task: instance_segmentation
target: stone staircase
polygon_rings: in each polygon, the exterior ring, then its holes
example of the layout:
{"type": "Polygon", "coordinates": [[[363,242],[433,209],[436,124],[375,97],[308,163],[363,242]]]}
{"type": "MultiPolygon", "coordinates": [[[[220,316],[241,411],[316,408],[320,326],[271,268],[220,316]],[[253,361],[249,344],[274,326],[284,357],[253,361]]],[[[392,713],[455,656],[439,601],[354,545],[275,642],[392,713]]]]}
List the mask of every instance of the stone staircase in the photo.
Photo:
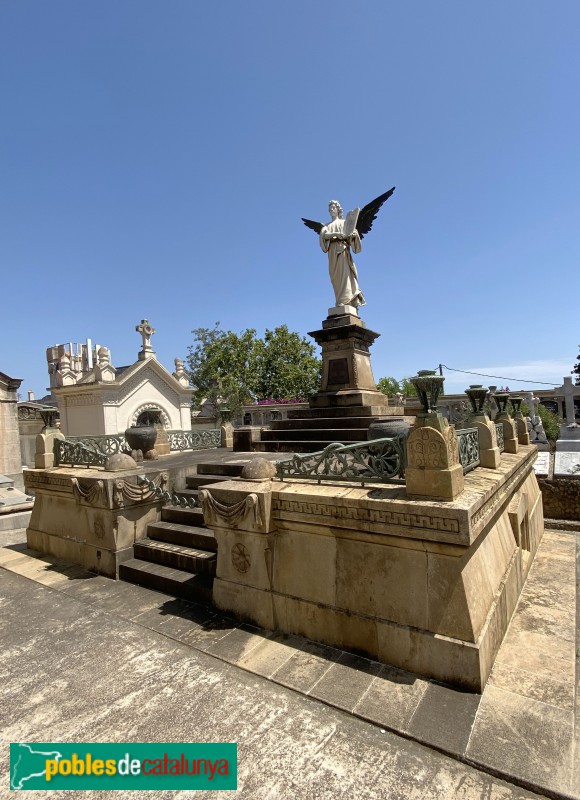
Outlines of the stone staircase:
{"type": "MultiPolygon", "coordinates": [[[[161,521],[149,524],[146,538],[136,543],[134,547],[134,557],[120,565],[119,577],[124,580],[180,598],[210,604],[217,560],[217,542],[212,532],[205,527],[201,508],[181,508],[169,505],[162,508],[161,521]]],[[[201,487],[227,480],[238,478],[243,468],[243,464],[214,464],[197,464],[197,474],[186,478],[186,488],[178,493],[196,498],[201,487]]]]}
{"type": "Polygon", "coordinates": [[[395,416],[399,410],[392,409],[396,414],[389,414],[390,409],[383,408],[379,414],[374,406],[345,406],[347,407],[301,409],[288,412],[288,419],[271,422],[269,430],[261,430],[260,441],[254,443],[254,450],[261,452],[309,453],[321,450],[331,443],[350,444],[366,440],[370,423],[381,421],[402,420],[400,416],[395,416]]]}

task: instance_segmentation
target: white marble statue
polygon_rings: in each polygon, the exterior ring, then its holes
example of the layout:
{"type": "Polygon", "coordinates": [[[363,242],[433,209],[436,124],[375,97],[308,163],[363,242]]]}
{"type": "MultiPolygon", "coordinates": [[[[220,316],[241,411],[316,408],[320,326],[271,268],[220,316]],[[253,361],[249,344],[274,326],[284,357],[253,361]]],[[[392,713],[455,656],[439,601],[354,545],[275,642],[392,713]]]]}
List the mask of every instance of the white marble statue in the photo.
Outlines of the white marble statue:
{"type": "Polygon", "coordinates": [[[324,226],[320,233],[320,245],[323,251],[328,253],[329,267],[329,273],[335,294],[336,306],[351,306],[358,307],[365,304],[364,296],[359,286],[357,269],[352,257],[351,250],[358,254],[362,249],[360,236],[356,228],[352,234],[344,233],[344,227],[343,210],[338,201],[332,199],[329,204],[329,210],[332,220],[324,226]]]}
{"type": "Polygon", "coordinates": [[[319,234],[321,249],[328,254],[330,276],[335,295],[335,307],[351,306],[354,310],[366,302],[358,282],[357,270],[351,252],[357,253],[361,252],[361,240],[370,230],[378,212],[383,204],[395,192],[393,188],[366,205],[362,210],[354,209],[343,220],[343,211],[339,201],[330,200],[329,209],[332,220],[327,225],[303,218],[305,225],[319,234]]]}

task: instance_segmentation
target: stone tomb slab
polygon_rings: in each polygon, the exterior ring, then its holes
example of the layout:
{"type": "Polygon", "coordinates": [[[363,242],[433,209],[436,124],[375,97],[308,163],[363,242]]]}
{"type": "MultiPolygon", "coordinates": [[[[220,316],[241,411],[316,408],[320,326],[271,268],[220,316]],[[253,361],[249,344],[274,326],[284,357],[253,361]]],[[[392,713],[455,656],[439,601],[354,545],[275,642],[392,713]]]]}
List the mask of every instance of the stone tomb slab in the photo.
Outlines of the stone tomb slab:
{"type": "Polygon", "coordinates": [[[561,451],[555,453],[554,477],[562,476],[577,475],[580,477],[580,452],[561,451]]]}
{"type": "Polygon", "coordinates": [[[542,476],[546,476],[549,474],[550,456],[550,452],[539,452],[536,460],[534,464],[534,468],[536,475],[542,476]]]}

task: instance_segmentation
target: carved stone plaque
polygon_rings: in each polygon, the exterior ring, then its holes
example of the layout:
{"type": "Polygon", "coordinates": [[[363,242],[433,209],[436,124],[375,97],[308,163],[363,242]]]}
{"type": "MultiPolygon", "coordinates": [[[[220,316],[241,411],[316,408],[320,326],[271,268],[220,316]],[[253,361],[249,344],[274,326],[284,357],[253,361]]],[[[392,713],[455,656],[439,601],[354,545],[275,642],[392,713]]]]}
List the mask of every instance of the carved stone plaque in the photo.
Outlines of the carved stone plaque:
{"type": "Polygon", "coordinates": [[[350,382],[349,378],[348,361],[346,358],[329,359],[328,374],[328,385],[348,385],[350,382]]]}

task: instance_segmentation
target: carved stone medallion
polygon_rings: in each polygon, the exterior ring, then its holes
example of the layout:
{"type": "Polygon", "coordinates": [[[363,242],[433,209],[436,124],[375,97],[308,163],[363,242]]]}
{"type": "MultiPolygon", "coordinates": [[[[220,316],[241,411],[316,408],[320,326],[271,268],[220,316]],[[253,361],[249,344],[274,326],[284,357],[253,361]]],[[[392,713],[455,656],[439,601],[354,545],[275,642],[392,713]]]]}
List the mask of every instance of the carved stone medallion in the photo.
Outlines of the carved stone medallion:
{"type": "Polygon", "coordinates": [[[238,572],[243,573],[247,572],[251,564],[249,550],[241,543],[237,543],[232,547],[231,556],[232,563],[238,572]]]}

